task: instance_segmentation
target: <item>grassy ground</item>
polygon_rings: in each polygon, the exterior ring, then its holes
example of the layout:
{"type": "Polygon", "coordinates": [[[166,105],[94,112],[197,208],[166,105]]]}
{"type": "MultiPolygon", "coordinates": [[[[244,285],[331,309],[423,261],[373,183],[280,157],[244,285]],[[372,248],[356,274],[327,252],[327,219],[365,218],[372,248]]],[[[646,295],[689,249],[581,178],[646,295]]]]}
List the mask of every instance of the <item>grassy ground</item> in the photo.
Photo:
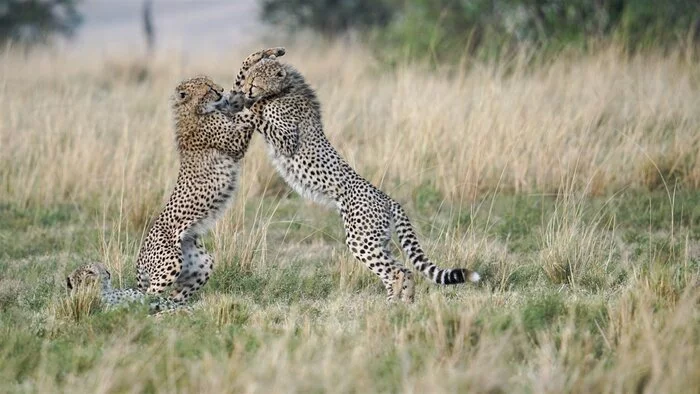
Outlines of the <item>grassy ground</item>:
{"type": "Polygon", "coordinates": [[[448,70],[426,71],[414,64],[386,71],[360,48],[330,47],[321,52],[289,48],[289,57],[319,88],[329,137],[357,169],[405,205],[430,256],[442,266],[468,266],[484,274],[482,285],[439,288],[419,278],[415,305],[386,304],[382,284],[346,252],[338,215],[291,195],[270,168],[258,138],[245,160],[245,172],[237,200],[205,242],[217,260],[214,276],[195,300],[195,314],[150,318],[142,307],[105,312],[97,305],[76,306],[64,289],[65,275],[74,267],[93,260],[107,263],[118,286],[134,286],[134,259],[144,233],[171,187],[177,167],[166,98],[179,78],[203,71],[228,85],[244,51],[216,62],[165,57],[144,68],[136,61],[117,62],[98,58],[77,59],[43,54],[25,58],[9,53],[0,57],[0,391],[7,392],[437,392],[695,392],[700,383],[700,165],[696,158],[700,142],[698,70],[678,56],[625,58],[614,50],[581,59],[560,59],[533,71],[520,66],[477,66],[462,74],[448,70]]]}

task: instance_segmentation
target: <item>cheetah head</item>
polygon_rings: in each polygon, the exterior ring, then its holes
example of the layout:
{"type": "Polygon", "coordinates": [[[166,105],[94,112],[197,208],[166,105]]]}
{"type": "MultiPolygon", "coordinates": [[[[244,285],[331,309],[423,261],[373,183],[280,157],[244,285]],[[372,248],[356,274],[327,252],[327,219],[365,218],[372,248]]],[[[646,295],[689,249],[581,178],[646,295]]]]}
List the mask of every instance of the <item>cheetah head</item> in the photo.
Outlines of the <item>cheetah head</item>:
{"type": "Polygon", "coordinates": [[[111,289],[111,275],[104,265],[99,263],[90,264],[84,265],[76,269],[66,278],[68,290],[72,290],[87,286],[100,285],[104,289],[111,289]]]}
{"type": "Polygon", "coordinates": [[[225,95],[222,87],[212,81],[209,77],[203,76],[199,76],[182,81],[177,87],[171,99],[174,112],[177,117],[182,117],[190,115],[195,115],[200,116],[229,106],[229,95],[225,95]]]}
{"type": "Polygon", "coordinates": [[[281,63],[273,57],[262,59],[257,63],[251,67],[244,82],[242,90],[247,101],[255,101],[262,98],[278,94],[291,84],[289,69],[285,64],[281,63]]]}

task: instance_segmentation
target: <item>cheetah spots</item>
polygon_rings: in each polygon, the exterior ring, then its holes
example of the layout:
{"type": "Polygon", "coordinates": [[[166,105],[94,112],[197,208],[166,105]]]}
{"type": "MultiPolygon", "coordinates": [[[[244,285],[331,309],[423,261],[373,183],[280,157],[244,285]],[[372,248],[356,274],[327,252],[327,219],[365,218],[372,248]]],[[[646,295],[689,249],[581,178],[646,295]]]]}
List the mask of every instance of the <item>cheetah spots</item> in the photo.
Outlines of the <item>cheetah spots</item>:
{"type": "Polygon", "coordinates": [[[412,302],[414,295],[413,274],[394,259],[388,246],[393,226],[396,230],[402,247],[415,267],[435,282],[442,284],[450,284],[464,281],[466,270],[441,270],[425,257],[411,226],[401,207],[390,198],[356,173],[335,150],[323,134],[319,103],[315,93],[296,70],[275,60],[263,59],[257,52],[244,61],[236,83],[246,92],[254,78],[261,93],[256,93],[258,99],[251,107],[251,113],[258,118],[255,127],[265,138],[268,153],[276,169],[289,185],[302,196],[324,203],[330,203],[339,209],[344,223],[347,245],[354,256],[380,277],[387,291],[387,299],[399,297],[406,302],[412,302]],[[286,148],[296,139],[299,145],[292,154],[286,154],[286,148]],[[284,76],[275,76],[278,70],[284,70],[284,76]]]}

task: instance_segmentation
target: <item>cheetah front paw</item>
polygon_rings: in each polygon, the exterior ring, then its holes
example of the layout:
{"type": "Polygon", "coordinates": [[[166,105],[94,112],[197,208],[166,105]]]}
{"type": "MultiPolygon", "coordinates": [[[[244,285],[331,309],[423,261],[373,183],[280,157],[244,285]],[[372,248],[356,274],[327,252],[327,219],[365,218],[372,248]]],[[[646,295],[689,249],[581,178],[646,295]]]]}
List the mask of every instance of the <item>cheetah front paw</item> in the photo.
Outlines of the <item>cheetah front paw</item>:
{"type": "Polygon", "coordinates": [[[223,100],[223,103],[217,106],[216,109],[220,111],[229,116],[233,116],[237,113],[243,110],[245,102],[243,94],[235,90],[231,90],[226,96],[226,100],[223,100]]]}
{"type": "Polygon", "coordinates": [[[272,47],[274,48],[270,48],[263,50],[262,58],[268,58],[275,59],[276,57],[280,57],[284,55],[286,53],[286,49],[283,47],[272,47]]]}

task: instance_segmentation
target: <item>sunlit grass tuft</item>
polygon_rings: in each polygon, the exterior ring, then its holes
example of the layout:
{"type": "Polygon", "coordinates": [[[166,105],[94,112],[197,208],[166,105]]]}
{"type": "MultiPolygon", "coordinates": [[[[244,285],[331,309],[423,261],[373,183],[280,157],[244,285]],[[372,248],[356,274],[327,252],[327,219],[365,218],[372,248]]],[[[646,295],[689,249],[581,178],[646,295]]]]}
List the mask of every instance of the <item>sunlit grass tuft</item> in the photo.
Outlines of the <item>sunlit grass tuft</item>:
{"type": "Polygon", "coordinates": [[[590,220],[586,220],[581,202],[576,198],[570,195],[563,195],[555,203],[555,210],[543,231],[539,255],[543,270],[550,281],[556,284],[566,284],[576,288],[584,288],[595,289],[608,288],[617,280],[619,260],[619,254],[616,250],[614,234],[615,230],[613,222],[606,222],[603,217],[594,215],[590,220]]]}
{"type": "Polygon", "coordinates": [[[93,284],[85,286],[81,286],[73,290],[64,298],[56,302],[53,308],[53,315],[58,320],[66,320],[74,322],[79,322],[94,313],[101,309],[100,290],[99,284],[93,284]]]}

